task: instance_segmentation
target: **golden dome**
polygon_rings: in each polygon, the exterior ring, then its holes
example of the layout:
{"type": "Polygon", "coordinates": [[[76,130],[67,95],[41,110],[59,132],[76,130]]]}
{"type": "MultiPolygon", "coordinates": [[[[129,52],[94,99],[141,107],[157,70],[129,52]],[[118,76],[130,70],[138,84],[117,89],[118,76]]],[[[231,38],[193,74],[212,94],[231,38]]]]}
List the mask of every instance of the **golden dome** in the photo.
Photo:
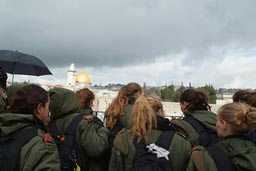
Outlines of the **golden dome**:
{"type": "Polygon", "coordinates": [[[86,73],[84,72],[80,72],[80,73],[76,75],[76,82],[79,83],[84,83],[91,84],[91,80],[90,76],[86,73]]]}

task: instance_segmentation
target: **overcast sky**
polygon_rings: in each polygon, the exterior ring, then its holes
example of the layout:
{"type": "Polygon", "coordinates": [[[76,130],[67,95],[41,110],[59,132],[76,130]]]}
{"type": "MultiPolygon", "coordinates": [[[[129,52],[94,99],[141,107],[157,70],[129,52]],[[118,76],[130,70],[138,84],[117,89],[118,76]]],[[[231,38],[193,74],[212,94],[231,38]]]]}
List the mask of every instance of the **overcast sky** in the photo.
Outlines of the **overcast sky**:
{"type": "Polygon", "coordinates": [[[209,83],[218,88],[222,87],[243,88],[256,88],[256,0],[250,0],[128,0],[17,0],[0,0],[0,49],[15,50],[37,56],[52,70],[53,76],[15,76],[15,80],[24,80],[39,81],[54,84],[67,84],[67,71],[71,63],[75,64],[77,73],[84,71],[90,75],[93,84],[126,83],[133,81],[140,83],[154,86],[158,85],[179,84],[183,82],[185,86],[190,83],[194,86],[202,86],[209,83]]]}

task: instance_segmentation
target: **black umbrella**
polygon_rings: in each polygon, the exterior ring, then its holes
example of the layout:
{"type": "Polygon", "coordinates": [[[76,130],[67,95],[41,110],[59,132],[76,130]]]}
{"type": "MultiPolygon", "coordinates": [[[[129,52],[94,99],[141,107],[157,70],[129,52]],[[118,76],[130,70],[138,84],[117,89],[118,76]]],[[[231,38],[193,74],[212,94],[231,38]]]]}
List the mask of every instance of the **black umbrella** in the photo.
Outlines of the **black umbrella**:
{"type": "MultiPolygon", "coordinates": [[[[13,76],[14,78],[14,74],[31,75],[37,76],[44,75],[52,75],[52,74],[46,65],[38,58],[34,56],[16,51],[4,50],[0,50],[0,66],[4,68],[5,69],[7,73],[13,74],[13,76]]],[[[13,78],[12,79],[13,82],[13,78]]]]}

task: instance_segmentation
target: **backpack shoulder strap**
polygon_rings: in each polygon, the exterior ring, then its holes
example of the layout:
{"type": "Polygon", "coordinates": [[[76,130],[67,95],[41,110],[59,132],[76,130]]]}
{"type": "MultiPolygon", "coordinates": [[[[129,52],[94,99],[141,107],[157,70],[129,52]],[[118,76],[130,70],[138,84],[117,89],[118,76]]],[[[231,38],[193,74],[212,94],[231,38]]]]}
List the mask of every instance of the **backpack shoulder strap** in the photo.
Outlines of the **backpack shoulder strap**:
{"type": "Polygon", "coordinates": [[[5,140],[6,144],[3,149],[1,149],[2,156],[4,159],[1,164],[1,169],[6,170],[20,170],[19,165],[20,167],[20,156],[21,148],[31,139],[37,135],[37,129],[33,127],[21,131],[12,135],[5,140]],[[5,161],[9,161],[7,162],[3,162],[5,161]]]}
{"type": "Polygon", "coordinates": [[[193,117],[191,116],[186,116],[182,119],[184,120],[191,124],[195,129],[198,133],[199,134],[203,134],[201,133],[206,132],[206,129],[203,124],[193,117]]]}
{"type": "Polygon", "coordinates": [[[88,170],[88,159],[86,155],[84,156],[83,157],[81,149],[78,143],[77,141],[76,143],[75,136],[77,131],[76,131],[80,121],[84,118],[85,114],[81,113],[76,116],[75,116],[67,128],[65,132],[66,133],[66,137],[65,142],[71,146],[72,146],[75,151],[76,154],[75,155],[76,161],[79,165],[82,171],[83,170],[88,170]]]}
{"type": "Polygon", "coordinates": [[[237,169],[234,164],[233,164],[231,159],[217,146],[215,145],[213,145],[207,148],[208,151],[211,155],[218,169],[218,171],[237,171],[237,169]]]}
{"type": "Polygon", "coordinates": [[[71,121],[69,125],[66,129],[65,133],[59,130],[59,128],[57,126],[55,121],[53,119],[50,123],[49,126],[50,130],[50,134],[54,137],[58,137],[57,136],[66,134],[73,135],[75,134],[76,130],[77,127],[79,122],[83,119],[84,115],[85,114],[78,114],[78,115],[74,117],[72,121],[71,121]]]}
{"type": "Polygon", "coordinates": [[[175,131],[162,131],[162,132],[156,142],[156,146],[157,145],[161,147],[166,149],[167,150],[168,150],[173,137],[175,133],[175,131]]]}
{"type": "Polygon", "coordinates": [[[81,114],[79,114],[73,118],[73,119],[67,128],[65,132],[67,133],[65,134],[71,135],[75,135],[77,127],[80,121],[83,119],[84,115],[82,112],[81,114]]]}

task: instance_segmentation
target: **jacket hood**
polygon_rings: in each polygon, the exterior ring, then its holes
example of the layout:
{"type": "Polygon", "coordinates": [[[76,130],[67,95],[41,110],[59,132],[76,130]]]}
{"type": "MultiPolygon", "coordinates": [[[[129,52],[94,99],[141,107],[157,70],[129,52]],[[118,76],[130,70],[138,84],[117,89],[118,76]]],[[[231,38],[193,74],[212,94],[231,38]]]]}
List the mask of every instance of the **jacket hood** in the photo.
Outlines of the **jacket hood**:
{"type": "Polygon", "coordinates": [[[61,117],[69,114],[78,113],[80,110],[79,100],[75,93],[73,91],[63,88],[56,87],[54,88],[49,90],[50,101],[51,117],[53,119],[61,117]]]}
{"type": "Polygon", "coordinates": [[[8,135],[24,128],[30,126],[34,126],[33,115],[23,114],[5,113],[2,114],[0,114],[0,137],[8,135]]]}
{"type": "Polygon", "coordinates": [[[190,115],[196,119],[201,122],[208,128],[216,130],[217,115],[215,113],[205,110],[197,110],[193,112],[186,112],[185,115],[190,115]]]}
{"type": "Polygon", "coordinates": [[[222,141],[218,144],[218,147],[222,149],[232,160],[233,163],[238,166],[240,170],[248,171],[251,170],[256,170],[256,161],[255,163],[256,155],[256,147],[255,143],[251,141],[245,140],[238,138],[230,138],[222,141]]]}

